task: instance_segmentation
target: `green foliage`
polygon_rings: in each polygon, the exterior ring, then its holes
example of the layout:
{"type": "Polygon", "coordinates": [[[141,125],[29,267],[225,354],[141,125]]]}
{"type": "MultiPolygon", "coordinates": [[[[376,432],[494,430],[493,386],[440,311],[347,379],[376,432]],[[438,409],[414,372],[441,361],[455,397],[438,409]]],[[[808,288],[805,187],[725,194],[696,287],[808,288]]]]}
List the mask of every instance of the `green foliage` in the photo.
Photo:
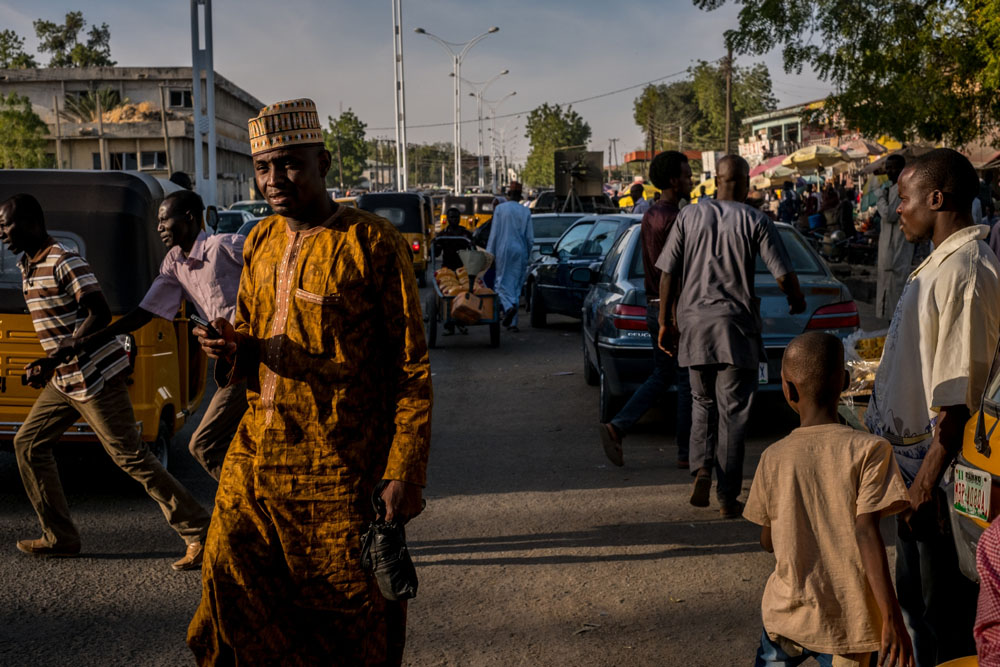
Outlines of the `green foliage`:
{"type": "MultiPolygon", "coordinates": [[[[799,72],[808,64],[838,92],[827,98],[825,113],[868,136],[888,135],[905,141],[920,138],[960,145],[997,129],[1000,116],[1000,50],[1000,2],[996,0],[797,0],[779,3],[768,0],[732,0],[741,6],[738,28],[726,33],[727,42],[739,53],[762,54],[777,46],[781,47],[786,72],[799,72]]],[[[725,4],[726,0],[694,0],[698,7],[711,10],[725,4]]]]}
{"type": "Polygon", "coordinates": [[[6,29],[0,32],[0,69],[22,69],[37,68],[38,65],[34,57],[24,52],[24,39],[12,30],[6,29]]]}
{"type": "Polygon", "coordinates": [[[585,145],[591,137],[591,128],[571,106],[564,108],[546,103],[531,111],[527,117],[525,126],[530,145],[529,154],[522,175],[524,183],[531,187],[554,185],[554,153],[556,149],[585,145]]]}
{"type": "Polygon", "coordinates": [[[131,102],[128,98],[122,99],[119,91],[111,88],[104,88],[96,91],[90,91],[77,95],[67,95],[61,115],[72,121],[84,123],[98,121],[98,100],[102,114],[131,102]]]}
{"type": "Polygon", "coordinates": [[[91,26],[85,42],[80,42],[80,34],[87,25],[82,12],[67,12],[63,25],[39,19],[33,23],[39,42],[38,51],[45,53],[51,53],[51,57],[48,66],[53,67],[74,67],[113,66],[117,63],[110,58],[110,31],[107,23],[91,26]]]}
{"type": "MultiPolygon", "coordinates": [[[[724,146],[725,124],[725,75],[723,67],[700,60],[688,73],[687,79],[673,83],[647,86],[634,102],[634,121],[647,133],[646,148],[652,145],[654,150],[677,149],[680,142],[680,128],[683,128],[683,148],[715,149],[724,146]]],[[[732,89],[731,139],[734,147],[744,118],[773,109],[776,105],[767,68],[761,62],[750,67],[734,67],[732,89]]]]}
{"type": "Polygon", "coordinates": [[[0,93],[0,168],[36,168],[50,166],[45,151],[48,128],[39,116],[33,112],[29,98],[12,93],[6,96],[0,93]]]}
{"type": "Polygon", "coordinates": [[[333,158],[332,167],[327,175],[327,185],[332,186],[349,187],[357,184],[366,165],[368,149],[365,139],[366,124],[349,108],[336,119],[328,116],[329,129],[323,129],[324,141],[333,158]]]}

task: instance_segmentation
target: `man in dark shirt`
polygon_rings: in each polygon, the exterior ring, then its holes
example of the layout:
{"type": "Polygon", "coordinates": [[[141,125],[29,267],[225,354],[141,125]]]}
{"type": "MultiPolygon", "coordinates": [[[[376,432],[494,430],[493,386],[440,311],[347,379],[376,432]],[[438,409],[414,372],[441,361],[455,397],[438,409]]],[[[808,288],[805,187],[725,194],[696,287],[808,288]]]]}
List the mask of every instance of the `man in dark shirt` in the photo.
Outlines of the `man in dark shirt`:
{"type": "Polygon", "coordinates": [[[761,335],[762,324],[754,284],[756,258],[759,254],[788,300],[791,314],[803,313],[806,304],[787,253],[772,222],[763,213],[743,204],[749,189],[749,166],[743,158],[729,154],[718,163],[717,198],[688,208],[678,216],[656,266],[662,271],[659,292],[663,303],[660,311],[659,346],[664,352],[676,356],[678,364],[689,368],[692,396],[691,467],[695,480],[690,501],[693,506],[708,507],[713,463],[717,470],[720,513],[723,518],[739,517],[743,506],[738,500],[742,486],[745,431],[753,397],[758,385],[759,363],[767,363],[761,335]],[[717,431],[711,420],[718,413],[717,431]]]}
{"type": "Polygon", "coordinates": [[[660,199],[645,212],[641,224],[641,242],[647,304],[647,325],[653,344],[654,365],[652,373],[613,420],[600,426],[602,444],[609,459],[617,466],[623,466],[622,441],[629,429],[652,407],[661,399],[668,388],[675,383],[677,387],[677,420],[678,468],[688,468],[688,445],[691,423],[691,396],[687,369],[681,368],[655,344],[658,338],[659,290],[660,270],[656,268],[656,263],[677,215],[681,198],[692,190],[691,170],[686,157],[678,151],[666,151],[655,156],[650,167],[650,177],[654,185],[662,191],[660,199]]]}

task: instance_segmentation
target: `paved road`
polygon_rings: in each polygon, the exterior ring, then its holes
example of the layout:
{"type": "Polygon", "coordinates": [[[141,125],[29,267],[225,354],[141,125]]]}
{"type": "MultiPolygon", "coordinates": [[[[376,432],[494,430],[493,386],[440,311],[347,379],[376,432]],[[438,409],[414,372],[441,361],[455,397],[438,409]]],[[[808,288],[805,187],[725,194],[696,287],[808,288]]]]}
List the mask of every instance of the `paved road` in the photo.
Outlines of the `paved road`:
{"type": "MultiPolygon", "coordinates": [[[[409,537],[421,580],[420,596],[411,604],[407,662],[413,665],[736,665],[750,662],[760,632],[759,598],[773,562],[757,545],[757,529],[744,521],[720,521],[716,507],[703,511],[687,505],[689,476],[672,465],[676,455],[668,424],[654,414],[626,442],[626,466],[620,470],[607,463],[597,439],[597,391],[582,381],[579,324],[555,318],[551,328],[504,336],[500,349],[490,350],[486,328],[473,328],[468,336],[445,337],[432,355],[436,403],[426,513],[410,525],[409,537]]],[[[37,522],[25,499],[12,455],[0,452],[0,665],[190,665],[183,635],[199,594],[198,573],[173,573],[168,564],[182,553],[182,544],[165,523],[154,503],[99,455],[63,457],[64,479],[84,541],[85,556],[75,560],[37,560],[16,552],[14,539],[38,536],[37,522]]],[[[751,475],[762,448],[788,431],[796,422],[782,402],[763,400],[757,406],[747,458],[747,475],[751,475]]],[[[172,470],[208,506],[214,494],[214,482],[177,446],[172,470]]]]}

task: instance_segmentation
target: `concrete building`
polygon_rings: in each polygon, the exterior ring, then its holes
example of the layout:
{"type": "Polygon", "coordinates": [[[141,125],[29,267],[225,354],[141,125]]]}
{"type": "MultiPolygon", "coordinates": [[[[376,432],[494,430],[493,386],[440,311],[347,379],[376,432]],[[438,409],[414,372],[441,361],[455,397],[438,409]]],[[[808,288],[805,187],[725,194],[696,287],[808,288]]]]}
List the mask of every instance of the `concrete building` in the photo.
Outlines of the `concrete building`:
{"type": "MultiPolygon", "coordinates": [[[[182,171],[193,177],[195,166],[195,149],[192,119],[192,71],[190,67],[95,67],[79,68],[0,69],[0,93],[7,94],[14,92],[29,99],[35,111],[49,127],[48,149],[53,165],[65,169],[109,169],[138,170],[165,177],[174,171],[182,171]],[[75,117],[67,108],[67,101],[107,88],[129,103],[88,118],[75,117]]],[[[249,197],[253,174],[246,120],[257,115],[263,103],[216,72],[215,77],[215,99],[217,146],[217,204],[223,206],[249,197]]],[[[205,161],[207,166],[207,148],[203,146],[205,161]]]]}
{"type": "Polygon", "coordinates": [[[739,153],[753,167],[771,157],[791,153],[804,146],[819,143],[831,143],[831,139],[837,139],[837,131],[808,123],[806,118],[809,113],[823,108],[823,100],[818,100],[771,111],[745,118],[743,122],[744,127],[749,130],[749,137],[741,139],[738,147],[739,153]]]}

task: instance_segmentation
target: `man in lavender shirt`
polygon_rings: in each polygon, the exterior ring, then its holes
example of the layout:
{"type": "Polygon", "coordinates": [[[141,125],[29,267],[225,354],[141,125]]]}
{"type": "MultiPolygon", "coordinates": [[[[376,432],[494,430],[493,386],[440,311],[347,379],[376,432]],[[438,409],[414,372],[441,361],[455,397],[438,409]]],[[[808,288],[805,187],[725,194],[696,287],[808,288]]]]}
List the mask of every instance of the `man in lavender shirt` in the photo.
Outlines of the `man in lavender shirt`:
{"type": "MultiPolygon", "coordinates": [[[[200,315],[210,322],[220,317],[233,321],[238,289],[243,266],[243,236],[232,234],[207,235],[202,224],[204,206],[200,196],[191,191],[183,190],[168,195],[159,207],[157,230],[169,250],[161,265],[159,274],[138,307],[106,328],[84,339],[77,347],[88,349],[112,337],[132,332],[142,327],[156,316],[173,321],[185,299],[193,302],[200,315]]],[[[245,382],[217,390],[189,443],[189,451],[214,479],[218,480],[229,444],[248,406],[245,382]]]]}

